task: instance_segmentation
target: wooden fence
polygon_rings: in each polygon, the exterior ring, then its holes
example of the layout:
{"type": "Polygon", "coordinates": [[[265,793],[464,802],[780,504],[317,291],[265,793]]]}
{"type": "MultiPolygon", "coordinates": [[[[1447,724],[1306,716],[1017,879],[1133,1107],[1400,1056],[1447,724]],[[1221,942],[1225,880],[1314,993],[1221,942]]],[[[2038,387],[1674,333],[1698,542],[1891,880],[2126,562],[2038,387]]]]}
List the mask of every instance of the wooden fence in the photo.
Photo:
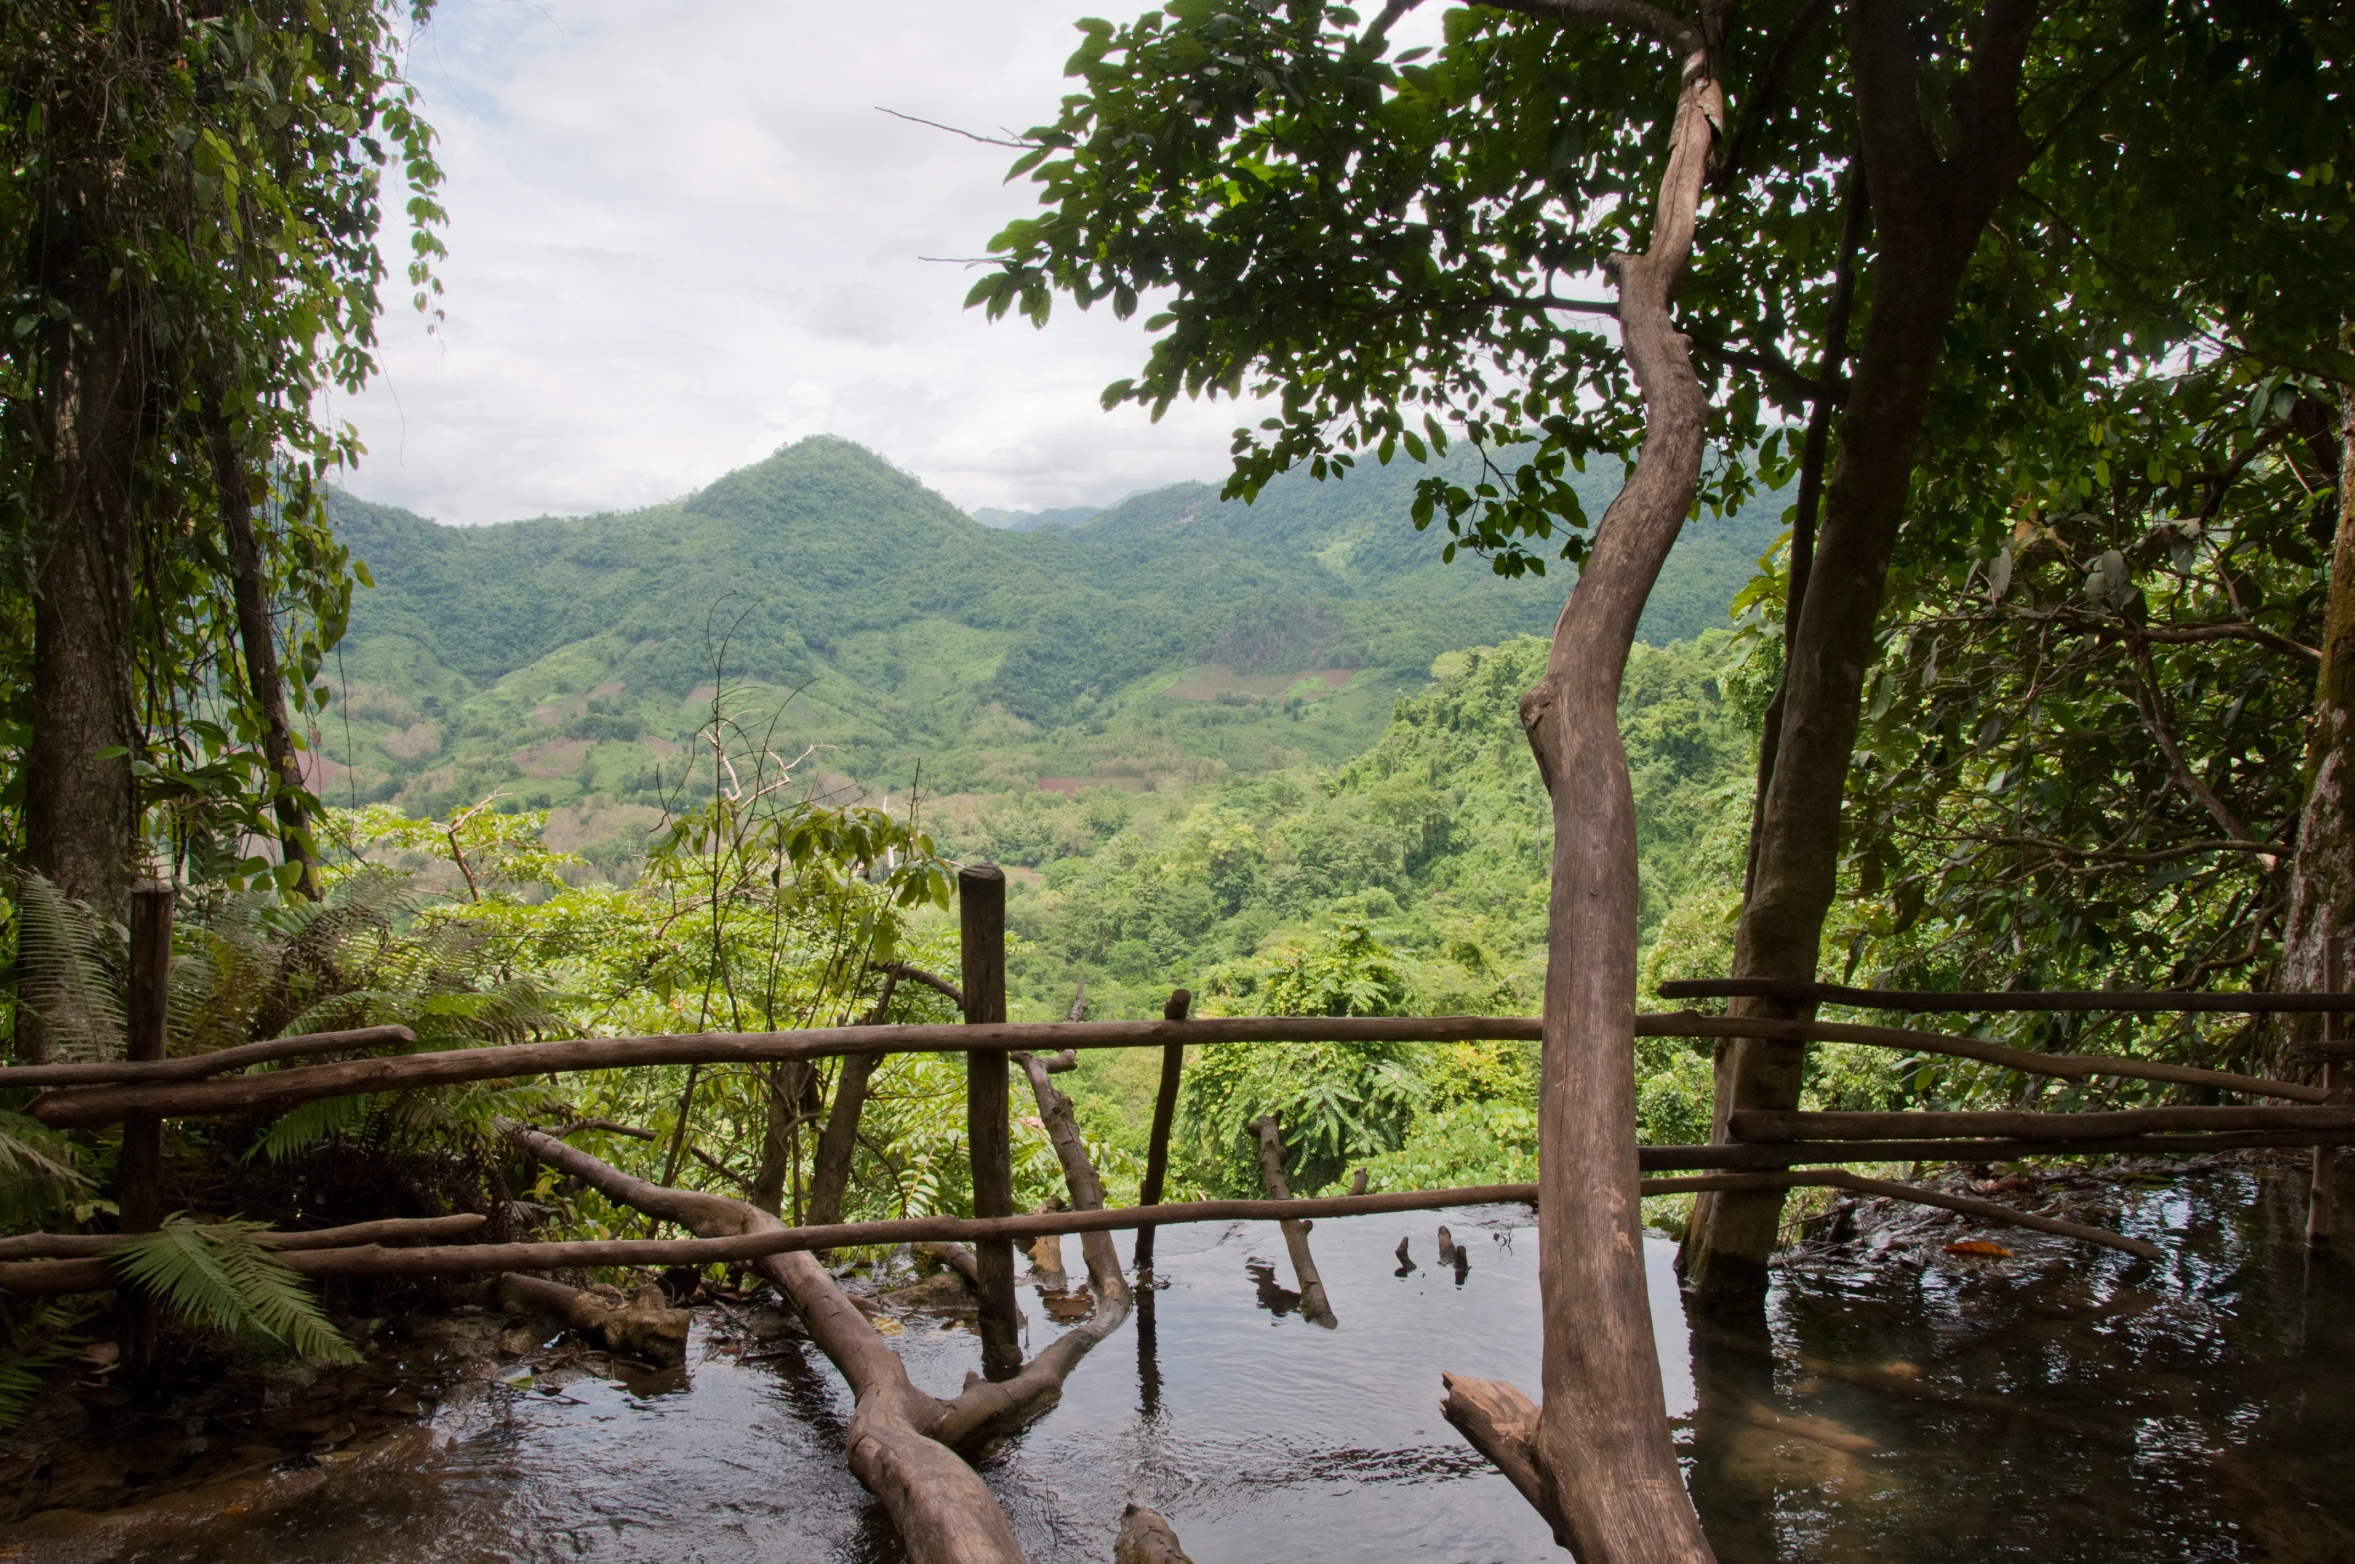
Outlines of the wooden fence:
{"type": "MultiPolygon", "coordinates": [[[[956,1238],[973,1243],[987,1357],[1013,1353],[1013,1241],[1046,1231],[1138,1230],[1136,1264],[1150,1267],[1154,1229],[1174,1222],[1423,1209],[1536,1197],[1535,1187],[1402,1191],[1315,1201],[1219,1201],[1162,1207],[1174,1113],[1187,1048],[1239,1042],[1537,1040],[1542,1023],[1527,1017],[1255,1017],[1191,1019],[1182,989],[1157,1021],[1009,1023],[1005,1020],[1004,877],[995,868],[971,867],[960,874],[961,986],[917,973],[963,1005],[963,1024],[851,1026],[789,1032],[680,1034],[578,1039],[385,1055],[371,1051],[415,1042],[398,1026],[277,1039],[192,1057],[164,1058],[162,1005],[170,928],[170,888],[146,885],[134,900],[131,1048],[123,1061],[0,1068],[0,1088],[40,1088],[26,1111],[52,1128],[125,1125],[123,1230],[150,1229],[160,1217],[160,1131],[165,1118],[277,1112],[320,1098],[658,1064],[758,1063],[963,1051],[975,1216],[815,1226],[764,1235],[771,1250],[956,1238]],[[1164,1055],[1138,1207],[1056,1218],[1017,1217],[1013,1210],[1008,1055],[1152,1047],[1164,1055]]],[[[2328,1035],[2307,1053],[2326,1065],[2319,1085],[2118,1056],[2046,1053],[1913,1028],[1679,1011],[1638,1015],[1638,1036],[1847,1042],[1925,1056],[1967,1059],[2051,1078],[2138,1078],[2279,1101],[2283,1106],[2166,1107],[2099,1112],[1828,1113],[1733,1112],[1724,1144],[1641,1146],[1634,1174],[1695,1173],[1789,1188],[1804,1165],[2007,1160],[2040,1155],[2189,1155],[2252,1147],[2313,1146],[2317,1158],[2310,1228],[2318,1243],[2331,1233],[2330,1157],[2355,1137],[2339,1023],[2355,993],[1930,993],[1732,979],[1662,984],[1663,999],[1754,998],[1910,1012],[2323,1013],[2328,1035]]],[[[696,1241],[634,1240],[592,1244],[445,1245],[416,1250],[304,1248],[299,1267],[318,1275],[690,1263],[696,1241]]],[[[0,1286],[45,1292],[97,1276],[97,1260],[62,1240],[41,1259],[0,1263],[0,1286]]]]}

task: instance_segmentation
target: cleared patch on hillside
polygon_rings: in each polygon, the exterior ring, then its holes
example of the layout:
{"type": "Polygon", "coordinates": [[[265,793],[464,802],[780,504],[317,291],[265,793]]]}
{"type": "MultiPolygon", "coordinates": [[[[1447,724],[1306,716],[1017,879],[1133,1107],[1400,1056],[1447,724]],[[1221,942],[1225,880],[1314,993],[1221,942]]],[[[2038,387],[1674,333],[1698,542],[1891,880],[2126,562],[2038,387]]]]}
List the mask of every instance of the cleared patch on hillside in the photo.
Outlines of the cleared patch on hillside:
{"type": "Polygon", "coordinates": [[[633,848],[643,848],[647,832],[662,820],[661,810],[637,804],[609,804],[603,807],[560,806],[551,810],[543,839],[547,846],[558,851],[576,852],[620,838],[633,848]]]}
{"type": "Polygon", "coordinates": [[[1080,777],[1041,776],[1036,784],[1040,790],[1071,796],[1087,788],[1109,787],[1132,792],[1151,792],[1157,786],[1157,780],[1151,776],[1099,776],[1080,777]]]}
{"type": "Polygon", "coordinates": [[[443,740],[440,727],[431,721],[417,721],[402,730],[385,735],[379,742],[384,751],[395,759],[413,762],[429,758],[441,751],[443,740]]]}
{"type": "Polygon", "coordinates": [[[577,774],[591,746],[589,740],[554,740],[515,751],[511,757],[513,764],[526,776],[546,779],[565,778],[577,774]]]}
{"type": "Polygon", "coordinates": [[[1166,698],[1193,701],[1211,701],[1227,695],[1271,699],[1297,694],[1311,700],[1344,687],[1356,669],[1334,668],[1287,673],[1242,673],[1225,664],[1210,663],[1196,666],[1161,693],[1166,698]]]}

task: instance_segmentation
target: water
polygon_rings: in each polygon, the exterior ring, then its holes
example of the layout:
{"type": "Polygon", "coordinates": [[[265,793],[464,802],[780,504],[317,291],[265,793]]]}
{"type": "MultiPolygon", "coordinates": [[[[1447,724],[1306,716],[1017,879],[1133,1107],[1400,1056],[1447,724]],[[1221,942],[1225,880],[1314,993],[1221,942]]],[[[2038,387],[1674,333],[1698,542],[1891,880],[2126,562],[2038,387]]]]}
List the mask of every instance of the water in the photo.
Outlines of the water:
{"type": "MultiPolygon", "coordinates": [[[[2165,1268],[2033,1234],[2002,1233],[2013,1259],[1950,1257],[1939,1246],[1965,1230],[1919,1223],[1883,1246],[1800,1252],[1784,1268],[1761,1336],[1686,1323],[1661,1238],[1646,1245],[1665,1393],[1689,1482],[1724,1563],[1873,1560],[2346,1560],[2355,1552],[2355,1288],[2335,1274],[2310,1308],[2293,1181],[2236,1169],[2118,1195],[2117,1223],[2170,1249],[2165,1268]]],[[[1247,1267],[1262,1258],[1289,1274],[1272,1224],[1165,1229],[1158,1242],[1168,1286],[1082,1365],[1049,1417],[983,1463],[1031,1559],[1103,1563],[1124,1501],[1162,1509],[1200,1564],[1281,1558],[1478,1561],[1562,1557],[1533,1513],[1437,1414],[1443,1368],[1538,1387],[1537,1238],[1525,1210],[1451,1214],[1472,1259],[1463,1280],[1436,1265],[1433,1217],[1321,1221],[1312,1238],[1340,1328],[1310,1326],[1247,1267]],[[1422,1269],[1400,1278],[1391,1252],[1404,1232],[1422,1269]]],[[[848,1393],[815,1351],[788,1341],[754,1364],[703,1324],[684,1373],[627,1380],[559,1375],[459,1389],[422,1425],[327,1468],[193,1491],[106,1519],[38,1517],[22,1543],[26,1560],[271,1561],[889,1561],[901,1557],[887,1523],[842,1464],[848,1393]]],[[[952,1394],[979,1356],[970,1332],[915,1317],[897,1342],[923,1388],[952,1394]]],[[[1053,1328],[1030,1300],[1033,1335],[1053,1328]]]]}

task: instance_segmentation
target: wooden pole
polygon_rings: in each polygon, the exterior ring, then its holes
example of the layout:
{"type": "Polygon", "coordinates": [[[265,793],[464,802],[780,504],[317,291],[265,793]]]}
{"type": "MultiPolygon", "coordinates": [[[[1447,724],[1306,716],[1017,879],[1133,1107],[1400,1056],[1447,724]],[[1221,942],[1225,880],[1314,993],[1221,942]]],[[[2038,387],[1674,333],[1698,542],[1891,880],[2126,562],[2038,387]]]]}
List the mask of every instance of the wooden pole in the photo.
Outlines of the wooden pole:
{"type": "MultiPolygon", "coordinates": [[[[1308,1244],[1308,1222],[1287,1217],[1280,1219],[1280,1227],[1299,1283],[1302,1315],[1311,1322],[1329,1329],[1338,1326],[1308,1244]]],[[[1283,1169],[1284,1153],[1278,1116],[1272,1113],[1255,1121],[1252,1127],[1259,1139],[1262,1179],[1270,1201],[1290,1203],[1294,1199],[1283,1169]]]]}
{"type": "MultiPolygon", "coordinates": [[[[1139,1206],[1161,1204],[1164,1192],[1170,1139],[1181,1081],[1185,1044],[1173,1040],[1163,1046],[1161,1076],[1150,1129],[1146,1169],[1140,1185],[1139,1206]]],[[[1153,1263],[1156,1228],[1141,1229],[1134,1250],[1133,1263],[1138,1272],[1149,1279],[1153,1263]]],[[[1191,991],[1181,988],[1174,990],[1164,1007],[1164,1020],[1171,1022],[1185,1022],[1190,1007],[1191,991]]]]}
{"type": "MultiPolygon", "coordinates": [[[[169,883],[150,880],[134,884],[131,900],[126,1055],[133,1063],[163,1060],[168,1030],[171,937],[174,889],[169,883]]],[[[126,1115],[119,1167],[118,1226],[125,1234],[157,1230],[163,1215],[162,1172],[162,1118],[152,1112],[126,1115]]],[[[136,1386],[151,1376],[156,1348],[157,1317],[147,1297],[133,1289],[121,1293],[119,1326],[126,1380],[136,1386]]]]}
{"type": "MultiPolygon", "coordinates": [[[[974,865],[959,872],[962,985],[967,1025],[993,1025],[1006,1021],[1005,960],[1005,878],[995,866],[974,865]]],[[[1008,1064],[1004,1051],[984,1050],[967,1052],[968,1096],[967,1112],[974,1214],[978,1220],[1013,1216],[1008,1064]]],[[[1018,1316],[1015,1301],[1013,1246],[1007,1239],[976,1240],[978,1312],[985,1375],[992,1380],[1009,1378],[1021,1368],[1018,1316]]]]}

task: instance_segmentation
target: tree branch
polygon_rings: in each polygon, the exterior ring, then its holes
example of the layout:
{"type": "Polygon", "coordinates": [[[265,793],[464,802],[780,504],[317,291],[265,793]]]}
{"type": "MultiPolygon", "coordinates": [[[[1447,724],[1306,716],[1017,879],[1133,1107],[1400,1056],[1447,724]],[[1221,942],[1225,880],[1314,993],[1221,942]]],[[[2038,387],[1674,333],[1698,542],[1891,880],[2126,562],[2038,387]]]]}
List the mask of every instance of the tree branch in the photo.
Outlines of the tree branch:
{"type": "Polygon", "coordinates": [[[1705,42],[1697,28],[1669,12],[1639,0],[1483,0],[1494,8],[1560,23],[1583,22],[1636,31],[1673,49],[1681,58],[1705,54],[1705,42]]]}

